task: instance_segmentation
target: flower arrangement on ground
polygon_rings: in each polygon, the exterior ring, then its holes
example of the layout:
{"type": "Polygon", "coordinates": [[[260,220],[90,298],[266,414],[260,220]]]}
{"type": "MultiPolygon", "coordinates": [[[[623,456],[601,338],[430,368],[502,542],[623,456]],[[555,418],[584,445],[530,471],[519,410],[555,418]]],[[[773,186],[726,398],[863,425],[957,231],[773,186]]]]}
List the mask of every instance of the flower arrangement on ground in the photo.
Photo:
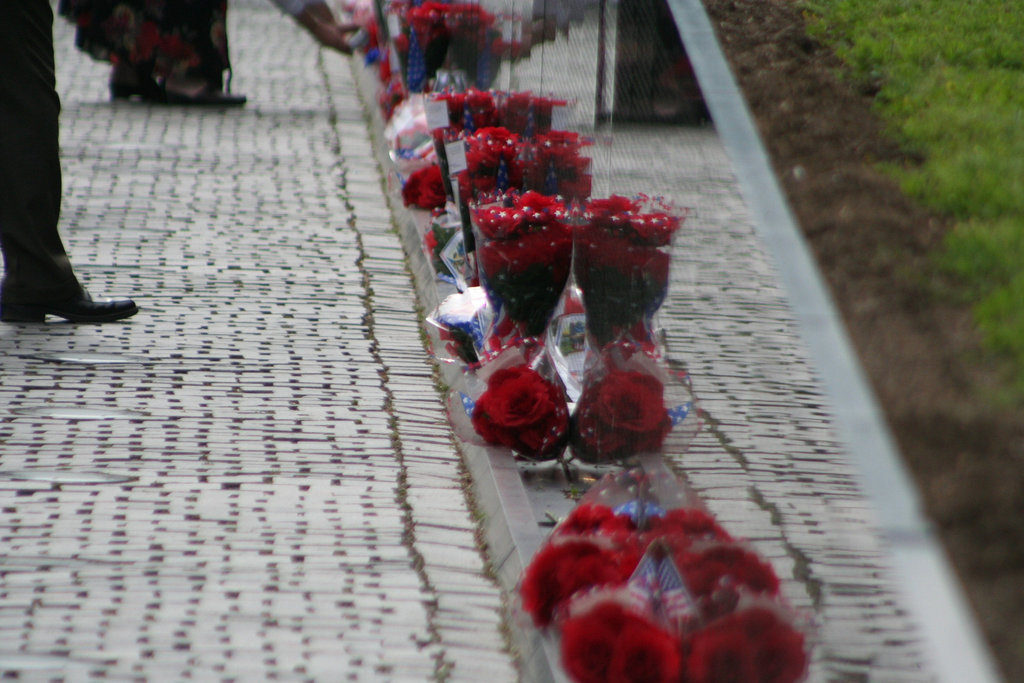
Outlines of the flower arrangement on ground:
{"type": "Polygon", "coordinates": [[[487,88],[496,75],[496,61],[502,51],[508,51],[509,46],[502,43],[495,25],[496,18],[477,3],[428,2],[416,4],[396,3],[389,10],[399,17],[402,30],[392,40],[401,62],[406,81],[411,92],[424,92],[442,67],[460,71],[469,75],[474,85],[487,88]]]}
{"type": "Polygon", "coordinates": [[[502,127],[486,127],[464,137],[467,169],[457,174],[461,194],[460,199],[467,203],[477,198],[511,190],[518,190],[522,187],[523,173],[520,157],[521,148],[519,136],[502,127]]]}
{"type": "Polygon", "coordinates": [[[524,572],[519,589],[522,607],[537,626],[559,639],[563,667],[577,683],[607,683],[613,681],[728,683],[795,683],[807,674],[806,638],[794,614],[779,596],[779,582],[770,564],[750,548],[734,540],[700,504],[696,496],[665,468],[648,467],[608,475],[594,486],[555,530],[524,572]]]}
{"type": "Polygon", "coordinates": [[[588,332],[598,347],[619,339],[627,338],[639,342],[650,342],[653,316],[664,301],[668,286],[672,241],[684,219],[684,211],[663,202],[643,197],[633,199],[617,195],[606,198],[589,200],[583,208],[574,233],[574,273],[576,281],[582,291],[588,324],[588,332]]]}
{"type": "Polygon", "coordinates": [[[671,371],[655,346],[618,342],[588,352],[579,395],[574,407],[571,442],[573,458],[589,464],[625,463],[640,456],[662,453],[669,444],[677,452],[682,452],[699,429],[700,423],[687,374],[671,371]]]}
{"type": "Polygon", "coordinates": [[[443,208],[447,199],[440,166],[434,163],[413,171],[408,177],[402,187],[401,194],[405,206],[429,210],[443,208]]]}
{"type": "Polygon", "coordinates": [[[549,195],[558,195],[569,201],[581,201],[590,197],[592,189],[591,159],[583,154],[583,149],[593,143],[576,133],[567,131],[550,131],[536,135],[532,141],[523,143],[521,155],[524,189],[537,191],[549,195]]]}
{"type": "Polygon", "coordinates": [[[567,107],[569,103],[564,99],[537,95],[529,91],[502,92],[495,96],[498,124],[526,139],[531,139],[537,135],[545,135],[551,133],[554,127],[554,113],[557,107],[567,107]]]}
{"type": "Polygon", "coordinates": [[[555,198],[532,192],[498,195],[493,202],[475,206],[470,210],[474,232],[478,273],[492,306],[495,317],[493,333],[501,345],[523,338],[538,338],[543,335],[568,278],[572,253],[572,241],[566,206],[555,198]]]}
{"type": "Polygon", "coordinates": [[[453,389],[449,395],[449,416],[456,433],[468,442],[508,448],[519,459],[530,461],[546,461],[560,458],[568,440],[569,414],[565,392],[557,376],[545,362],[545,358],[535,345],[523,344],[508,347],[486,359],[475,371],[466,375],[464,385],[453,389]]]}

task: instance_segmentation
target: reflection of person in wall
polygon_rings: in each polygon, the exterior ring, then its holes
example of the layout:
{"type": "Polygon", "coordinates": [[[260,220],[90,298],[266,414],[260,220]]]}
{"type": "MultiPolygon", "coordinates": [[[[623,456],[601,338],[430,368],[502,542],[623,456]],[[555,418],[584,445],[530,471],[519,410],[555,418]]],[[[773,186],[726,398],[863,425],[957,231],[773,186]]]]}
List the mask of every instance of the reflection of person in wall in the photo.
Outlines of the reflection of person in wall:
{"type": "Polygon", "coordinates": [[[687,123],[697,124],[708,120],[708,112],[670,9],[666,0],[632,0],[619,3],[616,38],[615,92],[614,117],[621,121],[687,123]]]}
{"type": "Polygon", "coordinates": [[[58,137],[60,101],[56,92],[52,27],[53,14],[48,0],[0,0],[0,250],[3,254],[4,273],[0,288],[0,318],[5,322],[43,322],[48,313],[75,322],[109,322],[134,315],[139,308],[129,299],[94,301],[77,280],[58,231],[62,184],[58,137]]]}
{"type": "MultiPolygon", "coordinates": [[[[187,105],[241,106],[246,102],[245,96],[229,93],[231,67],[227,31],[227,0],[199,0],[160,2],[148,0],[60,0],[59,13],[76,24],[76,46],[96,59],[111,63],[110,90],[112,99],[139,97],[147,102],[187,105]]],[[[357,29],[356,25],[339,23],[323,0],[272,0],[321,44],[346,54],[352,53],[346,35],[357,29]]]]}

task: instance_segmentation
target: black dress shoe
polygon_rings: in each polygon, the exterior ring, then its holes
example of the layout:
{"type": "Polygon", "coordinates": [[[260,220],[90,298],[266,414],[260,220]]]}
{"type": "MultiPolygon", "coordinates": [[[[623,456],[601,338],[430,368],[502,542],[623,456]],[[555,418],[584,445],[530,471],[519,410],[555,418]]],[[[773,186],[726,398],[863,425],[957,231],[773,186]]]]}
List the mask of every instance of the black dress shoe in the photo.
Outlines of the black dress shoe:
{"type": "Polygon", "coordinates": [[[79,296],[62,302],[31,304],[0,304],[0,322],[43,322],[48,314],[63,318],[71,322],[94,323],[115,321],[129,317],[138,312],[138,306],[128,298],[94,301],[86,291],[79,296]]]}

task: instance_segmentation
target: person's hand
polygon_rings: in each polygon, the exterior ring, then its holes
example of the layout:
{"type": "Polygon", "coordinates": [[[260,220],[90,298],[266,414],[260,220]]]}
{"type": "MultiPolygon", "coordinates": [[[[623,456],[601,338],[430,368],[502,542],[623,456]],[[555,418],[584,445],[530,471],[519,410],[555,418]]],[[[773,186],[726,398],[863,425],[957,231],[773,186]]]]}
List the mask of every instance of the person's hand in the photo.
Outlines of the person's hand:
{"type": "Polygon", "coordinates": [[[349,44],[347,39],[345,33],[339,25],[335,24],[327,24],[322,22],[318,22],[311,30],[312,35],[321,45],[338,51],[344,54],[349,55],[353,53],[353,49],[349,44]]]}
{"type": "Polygon", "coordinates": [[[353,54],[353,49],[345,35],[360,28],[355,24],[343,24],[338,22],[330,8],[323,1],[307,5],[300,14],[296,15],[296,20],[322,45],[348,55],[353,54]]]}

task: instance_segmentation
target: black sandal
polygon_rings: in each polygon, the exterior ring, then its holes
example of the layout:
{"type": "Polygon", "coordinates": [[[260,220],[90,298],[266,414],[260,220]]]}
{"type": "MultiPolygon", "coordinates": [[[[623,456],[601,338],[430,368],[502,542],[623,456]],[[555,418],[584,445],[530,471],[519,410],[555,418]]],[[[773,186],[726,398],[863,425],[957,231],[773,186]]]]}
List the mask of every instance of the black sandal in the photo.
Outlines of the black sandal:
{"type": "Polygon", "coordinates": [[[163,103],[166,99],[164,89],[151,77],[140,77],[138,81],[133,83],[111,81],[109,85],[111,100],[117,100],[121,99],[128,100],[136,97],[146,102],[163,103]]]}

